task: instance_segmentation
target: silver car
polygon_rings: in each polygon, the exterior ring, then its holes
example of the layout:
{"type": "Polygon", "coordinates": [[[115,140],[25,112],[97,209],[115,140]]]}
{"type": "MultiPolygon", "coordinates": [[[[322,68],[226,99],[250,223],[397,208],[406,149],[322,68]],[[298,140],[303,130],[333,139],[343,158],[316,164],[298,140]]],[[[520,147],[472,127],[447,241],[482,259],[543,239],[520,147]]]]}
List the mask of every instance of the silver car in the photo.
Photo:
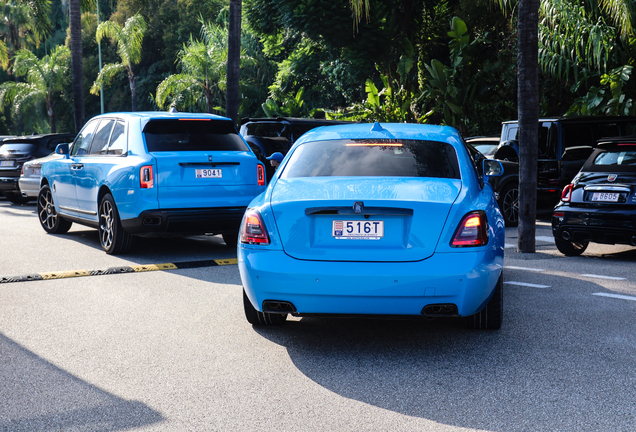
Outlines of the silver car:
{"type": "Polygon", "coordinates": [[[40,189],[41,179],[41,167],[44,162],[61,158],[62,156],[52,152],[50,155],[40,158],[25,162],[23,165],[19,180],[19,186],[22,196],[28,198],[37,198],[40,189]]]}

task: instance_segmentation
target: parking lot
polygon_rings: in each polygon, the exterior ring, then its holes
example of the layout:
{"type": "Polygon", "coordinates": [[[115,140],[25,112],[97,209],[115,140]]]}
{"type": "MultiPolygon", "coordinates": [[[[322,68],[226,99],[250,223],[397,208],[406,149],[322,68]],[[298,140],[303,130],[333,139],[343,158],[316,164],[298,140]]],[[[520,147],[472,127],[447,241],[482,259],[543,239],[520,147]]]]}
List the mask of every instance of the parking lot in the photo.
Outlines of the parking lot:
{"type": "Polygon", "coordinates": [[[459,320],[387,320],[292,318],[281,328],[253,328],[244,319],[236,251],[226,247],[220,237],[205,236],[137,239],[129,255],[113,256],[103,253],[96,230],[74,225],[67,235],[47,235],[39,225],[34,204],[14,205],[0,197],[0,391],[0,431],[269,431],[315,430],[320,431],[636,431],[636,320],[635,247],[591,245],[581,257],[566,258],[555,249],[548,219],[538,220],[536,254],[516,253],[516,228],[507,228],[504,276],[504,323],[500,331],[467,331],[459,320]]]}

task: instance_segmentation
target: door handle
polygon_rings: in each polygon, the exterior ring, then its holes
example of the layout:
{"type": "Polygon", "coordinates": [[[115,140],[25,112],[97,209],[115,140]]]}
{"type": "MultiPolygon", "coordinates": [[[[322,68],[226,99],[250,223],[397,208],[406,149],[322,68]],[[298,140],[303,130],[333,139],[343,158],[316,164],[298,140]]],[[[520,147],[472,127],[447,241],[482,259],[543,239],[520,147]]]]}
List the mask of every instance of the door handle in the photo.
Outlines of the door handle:
{"type": "Polygon", "coordinates": [[[73,164],[71,165],[72,169],[82,169],[84,165],[82,164],[73,164]]]}

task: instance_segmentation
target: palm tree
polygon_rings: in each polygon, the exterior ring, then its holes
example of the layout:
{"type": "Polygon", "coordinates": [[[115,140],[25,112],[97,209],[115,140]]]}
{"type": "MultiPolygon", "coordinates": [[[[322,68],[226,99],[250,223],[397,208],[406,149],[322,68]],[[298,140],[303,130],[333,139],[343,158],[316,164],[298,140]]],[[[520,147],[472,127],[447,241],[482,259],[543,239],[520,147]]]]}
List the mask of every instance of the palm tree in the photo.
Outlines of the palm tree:
{"type": "Polygon", "coordinates": [[[72,62],[72,83],[74,99],[74,109],[75,131],[78,133],[83,126],[85,118],[84,113],[84,97],[83,90],[84,86],[83,79],[83,59],[81,35],[81,0],[69,0],[70,39],[72,62]]]}
{"type": "Polygon", "coordinates": [[[158,85],[156,96],[156,102],[160,108],[164,109],[168,105],[183,109],[191,109],[197,106],[210,113],[221,105],[223,96],[221,87],[225,81],[225,64],[227,60],[227,51],[226,47],[227,35],[227,30],[220,27],[202,23],[202,41],[190,40],[179,53],[178,63],[182,73],[169,76],[158,85]]]}
{"type": "Polygon", "coordinates": [[[238,124],[239,86],[241,38],[241,26],[242,0],[230,0],[229,13],[228,44],[227,78],[226,115],[232,119],[235,125],[238,124]]]}
{"type": "Polygon", "coordinates": [[[18,76],[26,76],[26,82],[6,82],[0,85],[0,109],[4,109],[5,105],[12,104],[12,115],[24,114],[29,109],[37,106],[44,102],[49,120],[50,129],[52,133],[56,133],[55,118],[55,107],[53,96],[57,93],[62,91],[68,76],[69,62],[71,54],[69,49],[64,46],[57,46],[50,55],[39,60],[30,50],[21,50],[16,53],[13,67],[14,73],[18,76]]]}
{"type": "Polygon", "coordinates": [[[136,82],[132,67],[141,61],[143,39],[146,28],[146,23],[144,19],[139,13],[126,20],[124,27],[113,21],[106,21],[99,24],[96,33],[96,37],[98,44],[105,37],[109,38],[114,42],[117,47],[117,51],[122,63],[105,65],[98,76],[90,90],[91,94],[98,95],[100,87],[110,85],[115,77],[122,71],[126,70],[128,77],[131,91],[132,105],[132,111],[137,111],[136,92],[136,82]]]}

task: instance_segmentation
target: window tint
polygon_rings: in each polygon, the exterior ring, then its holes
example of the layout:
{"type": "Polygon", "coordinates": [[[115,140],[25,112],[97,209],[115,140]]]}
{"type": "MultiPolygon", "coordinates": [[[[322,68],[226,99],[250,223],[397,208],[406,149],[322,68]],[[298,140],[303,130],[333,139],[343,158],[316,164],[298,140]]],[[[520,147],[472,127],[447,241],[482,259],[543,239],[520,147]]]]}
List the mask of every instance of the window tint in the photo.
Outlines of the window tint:
{"type": "Polygon", "coordinates": [[[95,129],[99,122],[99,120],[92,120],[86,125],[78,135],[72,147],[71,155],[83,155],[88,153],[93,135],[95,129]]]}
{"type": "Polygon", "coordinates": [[[586,162],[581,171],[590,172],[625,172],[636,173],[636,145],[620,145],[620,147],[613,147],[600,149],[596,149],[586,162]]]}
{"type": "Polygon", "coordinates": [[[121,155],[127,153],[127,142],[125,132],[125,124],[121,121],[117,121],[114,127],[113,131],[111,135],[110,144],[107,151],[107,154],[112,155],[121,155]]]}
{"type": "Polygon", "coordinates": [[[588,146],[593,147],[595,144],[595,137],[591,126],[582,124],[574,124],[572,125],[563,125],[563,150],[570,147],[581,146],[588,146]]]}
{"type": "Polygon", "coordinates": [[[454,148],[446,143],[431,141],[401,140],[339,140],[306,143],[296,148],[281,178],[335,176],[426,177],[449,178],[460,179],[460,174],[457,156],[454,148]]]}
{"type": "Polygon", "coordinates": [[[35,144],[24,144],[5,144],[0,147],[0,153],[32,153],[35,149],[35,144]]]}
{"type": "Polygon", "coordinates": [[[243,125],[241,128],[241,134],[245,136],[252,135],[263,137],[268,137],[272,138],[279,137],[283,137],[291,140],[291,129],[289,125],[285,123],[275,122],[256,122],[243,125]]]}
{"type": "Polygon", "coordinates": [[[113,119],[103,119],[100,123],[94,134],[94,136],[89,153],[92,154],[103,154],[102,152],[106,147],[108,143],[112,128],[115,122],[113,119]]]}
{"type": "Polygon", "coordinates": [[[636,151],[606,151],[598,154],[594,160],[594,165],[636,165],[636,151]]]}
{"type": "Polygon", "coordinates": [[[230,121],[198,120],[187,120],[154,120],[147,123],[143,131],[145,138],[148,152],[179,151],[248,151],[248,148],[238,134],[230,121]]]}

